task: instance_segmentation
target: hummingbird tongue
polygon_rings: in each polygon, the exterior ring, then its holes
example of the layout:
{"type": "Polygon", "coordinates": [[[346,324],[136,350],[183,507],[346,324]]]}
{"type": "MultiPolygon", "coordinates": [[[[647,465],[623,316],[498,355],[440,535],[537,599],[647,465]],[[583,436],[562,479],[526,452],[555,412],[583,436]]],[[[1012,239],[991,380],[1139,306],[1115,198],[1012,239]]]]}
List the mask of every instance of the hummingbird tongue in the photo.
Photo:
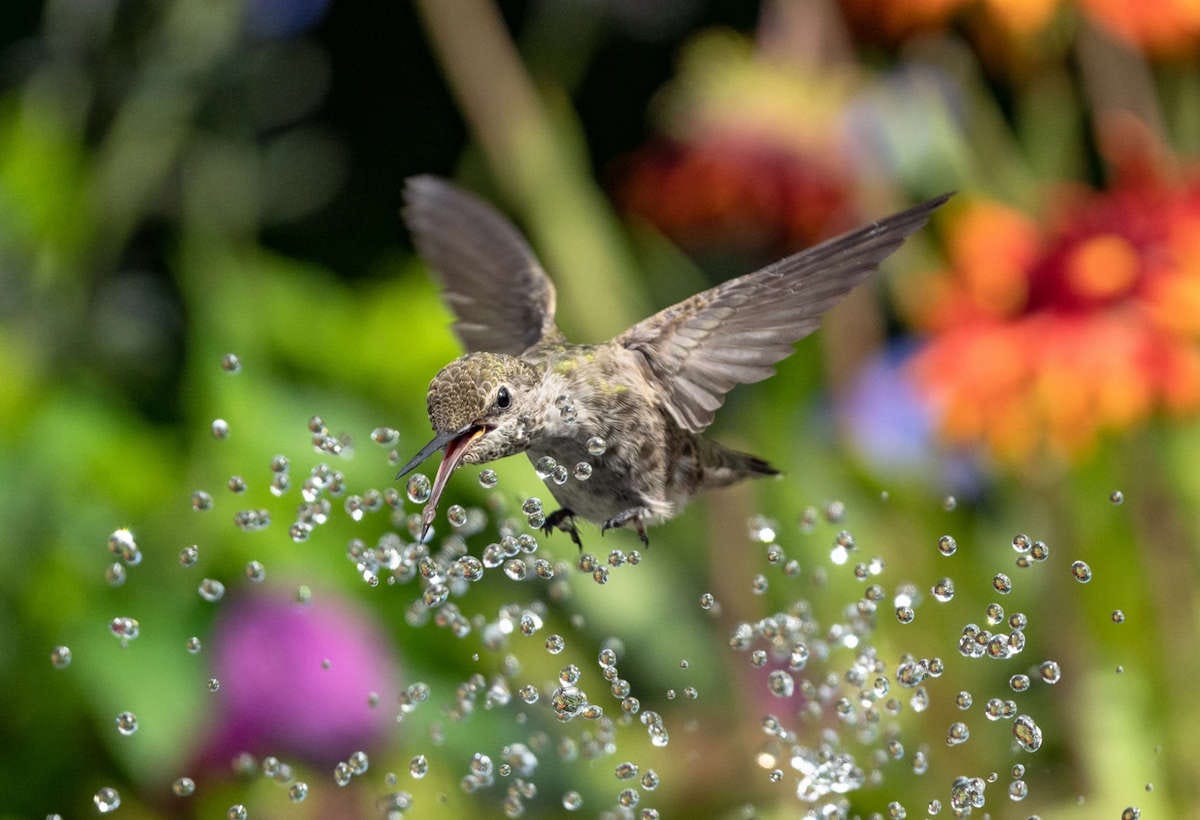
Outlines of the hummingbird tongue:
{"type": "Polygon", "coordinates": [[[486,432],[486,427],[472,427],[450,439],[446,444],[444,455],[435,478],[430,498],[422,513],[423,526],[421,536],[421,542],[425,539],[436,515],[438,502],[449,476],[454,470],[471,444],[486,432]]]}

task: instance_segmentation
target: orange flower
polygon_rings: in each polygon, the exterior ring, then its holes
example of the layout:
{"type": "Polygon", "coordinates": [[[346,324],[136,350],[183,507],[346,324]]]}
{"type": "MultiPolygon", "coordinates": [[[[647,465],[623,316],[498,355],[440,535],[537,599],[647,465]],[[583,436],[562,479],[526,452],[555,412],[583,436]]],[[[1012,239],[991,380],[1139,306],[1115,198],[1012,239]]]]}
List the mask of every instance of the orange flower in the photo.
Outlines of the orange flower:
{"type": "MultiPolygon", "coordinates": [[[[1065,0],[840,0],[848,24],[865,40],[893,42],[921,32],[947,28],[956,17],[968,18],[981,42],[1000,32],[1021,40],[1036,36],[1051,25],[1065,0]]],[[[1192,0],[1075,0],[1072,10],[1076,16],[1092,21],[1133,48],[1159,56],[1176,57],[1194,53],[1200,40],[1200,4],[1192,0]]]]}
{"type": "Polygon", "coordinates": [[[1172,187],[1156,182],[1124,185],[1111,191],[1068,194],[1048,226],[999,203],[976,200],[961,209],[948,239],[951,269],[934,274],[929,303],[912,312],[915,324],[932,334],[929,343],[915,361],[914,373],[939,413],[943,434],[956,443],[983,441],[1001,460],[1020,461],[1046,449],[1071,458],[1087,451],[1101,434],[1129,429],[1160,408],[1175,413],[1195,412],[1200,406],[1200,183],[1186,180],[1172,187]]]}
{"type": "Polygon", "coordinates": [[[1101,26],[1131,46],[1147,52],[1170,56],[1181,56],[1195,50],[1200,34],[1200,6],[1192,0],[1102,0],[1078,0],[1084,11],[1101,26]]]}

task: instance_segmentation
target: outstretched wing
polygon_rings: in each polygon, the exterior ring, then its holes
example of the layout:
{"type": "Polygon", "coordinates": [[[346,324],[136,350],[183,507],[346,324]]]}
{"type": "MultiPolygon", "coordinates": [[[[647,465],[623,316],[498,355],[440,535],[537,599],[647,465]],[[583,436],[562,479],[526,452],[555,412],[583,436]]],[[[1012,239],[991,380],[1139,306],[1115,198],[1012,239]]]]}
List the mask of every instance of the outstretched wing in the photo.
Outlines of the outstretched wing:
{"type": "Polygon", "coordinates": [[[453,328],[467,350],[517,355],[547,337],[560,335],[554,323],[555,290],[533,252],[516,228],[490,205],[446,181],[432,176],[420,176],[407,179],[403,216],[419,253],[432,268],[443,287],[443,297],[456,316],[453,328]]]}
{"type": "Polygon", "coordinates": [[[758,270],[695,295],[644,320],[617,337],[616,342],[643,354],[648,369],[661,388],[668,410],[681,427],[698,433],[710,425],[727,392],[736,384],[758,382],[774,374],[774,364],[793,353],[793,344],[816,329],[822,315],[868,275],[911,234],[925,225],[931,213],[950,197],[946,194],[865,227],[836,237],[758,270]]]}

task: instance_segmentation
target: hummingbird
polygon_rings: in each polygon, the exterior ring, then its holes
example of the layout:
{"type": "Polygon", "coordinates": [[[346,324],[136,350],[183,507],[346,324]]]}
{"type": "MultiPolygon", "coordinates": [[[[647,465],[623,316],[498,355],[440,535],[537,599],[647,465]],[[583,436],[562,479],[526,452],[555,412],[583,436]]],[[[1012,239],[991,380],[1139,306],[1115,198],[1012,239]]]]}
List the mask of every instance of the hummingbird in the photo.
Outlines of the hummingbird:
{"type": "Polygon", "coordinates": [[[603,344],[570,344],[555,323],[555,288],[521,233],[490,204],[438,177],[418,176],[406,181],[403,216],[419,253],[430,266],[455,317],[453,329],[468,353],[441,368],[428,386],[427,410],[435,435],[397,474],[399,480],[440,449],[444,453],[423,513],[422,541],[427,535],[448,477],[462,464],[482,464],[523,452],[541,469],[552,459],[575,474],[543,478],[560,508],[544,517],[543,531],[563,530],[582,549],[576,518],[600,524],[602,532],[630,526],[648,547],[646,527],[673,518],[695,494],[747,479],[779,474],[766,460],[727,447],[703,435],[734,385],[762,381],[775,373],[773,365],[793,353],[793,344],[817,329],[822,315],[866,278],[949,198],[949,193],[791,255],[761,269],[696,294],[641,321],[603,344]]]}

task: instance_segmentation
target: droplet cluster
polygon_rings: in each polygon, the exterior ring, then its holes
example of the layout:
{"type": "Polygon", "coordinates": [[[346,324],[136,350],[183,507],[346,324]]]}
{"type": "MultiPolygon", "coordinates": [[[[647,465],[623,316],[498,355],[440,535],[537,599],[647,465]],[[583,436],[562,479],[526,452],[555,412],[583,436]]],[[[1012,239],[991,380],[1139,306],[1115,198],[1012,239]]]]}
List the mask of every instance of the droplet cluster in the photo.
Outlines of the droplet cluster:
{"type": "MultiPolygon", "coordinates": [[[[617,586],[617,569],[681,557],[621,549],[576,554],[565,537],[546,548],[547,511],[539,497],[517,498],[491,466],[476,474],[485,504],[455,503],[453,486],[446,490],[444,514],[423,538],[433,482],[419,471],[393,487],[362,489],[333,465],[353,452],[351,436],[331,433],[321,416],[308,421],[309,462],[282,455],[226,481],[232,494],[297,498],[287,537],[309,550],[329,547],[332,519],[352,529],[334,548],[366,587],[401,596],[404,629],[431,629],[450,654],[464,647],[473,664],[449,687],[411,681],[391,705],[374,692],[361,695],[372,708],[389,709],[411,751],[404,754],[412,781],[444,778],[509,818],[562,810],[618,818],[658,818],[653,798],[672,773],[657,763],[686,752],[697,724],[685,710],[711,698],[708,684],[689,679],[689,662],[680,661],[668,688],[644,686],[646,658],[632,657],[617,635],[596,644],[583,615],[572,606],[577,583],[617,586]],[[606,773],[607,791],[569,774],[573,770],[606,773]],[[489,727],[468,757],[460,753],[482,720],[489,727]]],[[[1024,769],[1053,729],[1045,702],[1029,696],[1035,689],[1052,698],[1075,669],[1038,653],[1021,601],[1035,587],[1022,572],[1050,560],[1050,545],[1022,533],[987,545],[964,533],[920,536],[939,572],[918,579],[883,560],[853,527],[847,504],[836,500],[806,508],[796,522],[753,516],[728,553],[755,563],[736,585],[689,589],[685,605],[719,636],[748,682],[746,701],[758,728],[752,763],[762,771],[760,784],[798,802],[804,816],[851,817],[856,791],[924,777],[928,782],[927,814],[996,810],[995,799],[1022,802],[1032,794],[1024,769]],[[998,774],[958,771],[958,756],[986,743],[1012,778],[988,793],[998,774]],[[949,623],[940,648],[903,652],[905,636],[931,621],[949,623]],[[957,561],[1015,554],[1016,569],[956,577],[957,561]],[[976,665],[986,683],[966,688],[953,677],[960,664],[976,665]],[[996,600],[966,612],[967,590],[996,600]],[[846,599],[832,602],[825,591],[851,589],[846,599]]],[[[403,789],[395,773],[373,772],[366,751],[357,750],[305,781],[279,757],[235,761],[235,770],[274,780],[291,803],[350,786],[376,789],[375,805],[386,817],[434,809],[403,789]]],[[[218,609],[268,579],[265,564],[244,555],[229,576],[208,577],[211,545],[177,544],[179,573],[199,566],[188,587],[218,609]]],[[[553,487],[599,479],[611,443],[595,435],[570,459],[541,454],[534,462],[535,475],[553,487]]],[[[106,582],[114,586],[134,583],[143,552],[129,527],[109,533],[106,582]]],[[[266,499],[269,508],[242,501],[232,523],[245,534],[268,529],[280,502],[266,499]]],[[[120,614],[109,622],[109,632],[125,647],[140,636],[138,619],[120,614]]],[[[121,744],[140,743],[138,717],[127,709],[114,717],[121,744]]],[[[369,434],[395,464],[402,435],[382,425],[369,434]]],[[[588,424],[570,395],[554,402],[563,424],[588,424]]],[[[104,786],[93,795],[97,812],[110,813],[121,805],[116,790],[104,786]]],[[[202,637],[182,632],[175,645],[194,655],[202,653],[202,637]]],[[[196,781],[180,775],[169,788],[180,799],[196,793],[196,781]]],[[[198,488],[189,502],[199,512],[219,506],[210,494],[198,488]]],[[[71,665],[71,649],[60,645],[49,652],[54,669],[71,665]]],[[[224,698],[220,680],[201,674],[214,704],[224,698]]],[[[1083,584],[1092,578],[1088,564],[1075,560],[1069,574],[1083,584]]],[[[908,817],[914,810],[892,799],[883,817],[908,817]]],[[[249,817],[247,805],[233,804],[227,817],[249,817]]],[[[231,426],[217,418],[211,432],[222,439],[231,426]]],[[[295,596],[303,604],[315,593],[302,583],[295,596]]],[[[952,512],[958,502],[947,496],[942,509],[952,512]]]]}

